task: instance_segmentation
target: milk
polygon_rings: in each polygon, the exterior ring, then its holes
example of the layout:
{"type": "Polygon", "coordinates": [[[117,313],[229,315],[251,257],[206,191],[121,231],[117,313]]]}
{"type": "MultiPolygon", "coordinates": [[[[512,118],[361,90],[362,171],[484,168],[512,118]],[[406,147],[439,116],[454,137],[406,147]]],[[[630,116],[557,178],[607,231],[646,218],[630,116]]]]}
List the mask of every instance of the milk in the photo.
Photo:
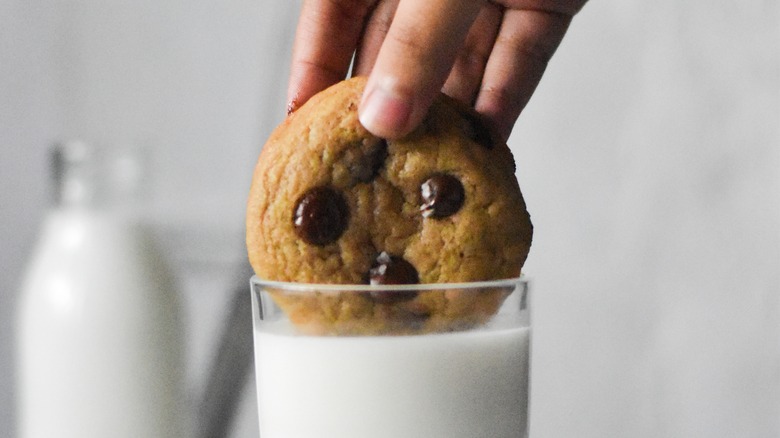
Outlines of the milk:
{"type": "Polygon", "coordinates": [[[61,200],[48,212],[35,250],[29,262],[19,297],[16,347],[19,438],[119,438],[123,437],[170,438],[187,436],[183,417],[183,331],[178,291],[152,235],[138,219],[97,202],[98,178],[91,179],[94,169],[86,148],[78,143],[63,146],[63,152],[70,154],[64,165],[61,200]]]}
{"type": "Polygon", "coordinates": [[[74,437],[182,437],[183,361],[182,336],[179,304],[168,273],[142,228],[117,220],[109,215],[79,210],[53,211],[47,219],[40,244],[34,256],[24,283],[20,306],[18,336],[19,435],[25,438],[74,437]]]}
{"type": "Polygon", "coordinates": [[[527,421],[530,327],[498,327],[473,331],[413,336],[342,337],[295,336],[287,326],[266,326],[262,331],[255,329],[256,367],[261,438],[518,438],[527,436],[527,421]]]}

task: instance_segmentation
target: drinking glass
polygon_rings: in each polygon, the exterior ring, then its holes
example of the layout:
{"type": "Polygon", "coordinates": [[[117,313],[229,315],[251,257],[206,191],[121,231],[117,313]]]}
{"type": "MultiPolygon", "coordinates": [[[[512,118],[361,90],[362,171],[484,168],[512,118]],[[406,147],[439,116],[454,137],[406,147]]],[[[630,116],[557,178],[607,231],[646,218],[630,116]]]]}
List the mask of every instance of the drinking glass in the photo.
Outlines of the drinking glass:
{"type": "Polygon", "coordinates": [[[251,281],[254,334],[255,365],[261,438],[473,438],[477,437],[516,438],[528,436],[528,400],[531,327],[529,281],[523,277],[505,280],[452,284],[384,285],[334,285],[275,282],[253,277],[251,281]]]}

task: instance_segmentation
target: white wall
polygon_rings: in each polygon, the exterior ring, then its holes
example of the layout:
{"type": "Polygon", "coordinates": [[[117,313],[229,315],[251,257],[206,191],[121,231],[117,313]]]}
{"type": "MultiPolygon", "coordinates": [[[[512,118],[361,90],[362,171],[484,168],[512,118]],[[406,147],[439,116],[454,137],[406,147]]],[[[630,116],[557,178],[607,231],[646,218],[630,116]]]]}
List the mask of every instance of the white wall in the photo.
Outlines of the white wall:
{"type": "Polygon", "coordinates": [[[612,1],[594,1],[581,12],[511,141],[520,163],[519,173],[537,229],[528,268],[537,279],[532,437],[780,437],[780,167],[780,7],[773,1],[612,1]]]}
{"type": "MultiPolygon", "coordinates": [[[[773,0],[672,1],[606,0],[591,2],[577,18],[510,142],[519,163],[518,173],[537,231],[527,270],[535,279],[535,337],[533,364],[532,427],[533,437],[768,437],[780,435],[780,172],[780,6],[773,0]]],[[[285,79],[292,27],[299,2],[234,0],[223,2],[171,0],[99,1],[3,0],[0,11],[0,248],[0,436],[13,436],[11,346],[16,286],[47,200],[45,148],[53,141],[75,135],[103,143],[138,142],[155,149],[154,215],[171,238],[187,288],[190,317],[191,390],[195,398],[224,309],[226,288],[240,256],[243,205],[249,173],[262,141],[284,114],[285,79]]],[[[251,392],[247,392],[233,437],[256,437],[251,392]]]]}
{"type": "Polygon", "coordinates": [[[51,42],[54,38],[53,24],[58,20],[54,11],[42,10],[34,11],[19,2],[0,2],[0,249],[0,350],[0,436],[11,436],[12,427],[13,389],[11,348],[13,339],[15,295],[21,270],[29,253],[46,200],[46,164],[42,146],[50,142],[61,129],[61,114],[51,42]]]}

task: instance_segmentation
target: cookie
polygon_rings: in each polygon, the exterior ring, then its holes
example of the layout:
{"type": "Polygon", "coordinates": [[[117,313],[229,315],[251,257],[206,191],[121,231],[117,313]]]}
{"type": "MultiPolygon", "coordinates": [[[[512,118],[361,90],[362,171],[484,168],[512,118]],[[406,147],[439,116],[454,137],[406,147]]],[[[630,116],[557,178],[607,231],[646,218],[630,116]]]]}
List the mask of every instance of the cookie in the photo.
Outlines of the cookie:
{"type": "MultiPolygon", "coordinates": [[[[442,94],[435,101],[422,125],[401,140],[386,140],[372,135],[359,123],[357,108],[366,79],[354,78],[338,83],[314,96],[277,127],[262,150],[254,172],[247,208],[247,247],[250,262],[259,278],[290,282],[350,284],[413,284],[470,282],[518,277],[531,245],[532,226],[516,177],[513,157],[506,144],[496,143],[475,112],[442,94]]],[[[274,298],[297,326],[318,332],[438,331],[456,329],[485,321],[498,309],[507,292],[493,291],[477,294],[457,290],[416,292],[408,290],[392,299],[379,298],[378,294],[326,292],[311,296],[275,293],[274,298]]]]}

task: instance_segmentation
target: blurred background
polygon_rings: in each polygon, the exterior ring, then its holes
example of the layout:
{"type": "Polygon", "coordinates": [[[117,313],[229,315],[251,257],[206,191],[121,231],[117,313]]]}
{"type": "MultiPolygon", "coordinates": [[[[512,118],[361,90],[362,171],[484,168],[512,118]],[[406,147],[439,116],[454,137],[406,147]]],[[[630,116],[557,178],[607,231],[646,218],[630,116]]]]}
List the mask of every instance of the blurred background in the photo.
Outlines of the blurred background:
{"type": "MultiPolygon", "coordinates": [[[[535,327],[532,366],[531,437],[780,437],[780,5],[775,0],[593,0],[576,19],[510,140],[536,233],[526,270],[535,283],[535,327]]],[[[244,204],[254,162],[267,135],[284,116],[286,81],[292,38],[300,1],[266,0],[71,0],[0,0],[0,355],[0,436],[15,436],[14,336],[19,286],[49,204],[48,149],[55,142],[76,137],[99,144],[134,144],[151,150],[152,188],[148,212],[183,289],[186,318],[188,407],[197,412],[236,288],[247,284],[243,238],[244,204]]],[[[245,378],[227,437],[257,437],[252,373],[245,378]]]]}

